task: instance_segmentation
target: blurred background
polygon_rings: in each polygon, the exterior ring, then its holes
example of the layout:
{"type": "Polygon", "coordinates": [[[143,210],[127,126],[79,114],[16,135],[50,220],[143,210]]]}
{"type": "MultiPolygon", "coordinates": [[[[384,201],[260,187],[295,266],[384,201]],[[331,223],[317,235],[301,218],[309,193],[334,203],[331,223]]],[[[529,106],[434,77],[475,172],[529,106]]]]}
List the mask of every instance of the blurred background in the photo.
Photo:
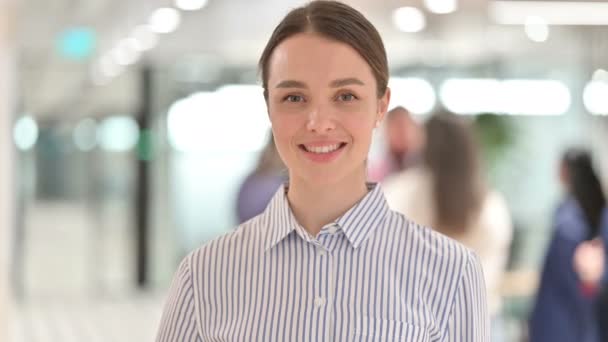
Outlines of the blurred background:
{"type": "MultiPolygon", "coordinates": [[[[231,231],[239,222],[236,206],[240,185],[257,164],[269,138],[269,125],[255,64],[273,28],[290,9],[305,2],[298,0],[124,0],[0,0],[0,341],[153,341],[166,292],[178,262],[188,251],[221,234],[231,231]]],[[[574,145],[590,149],[603,184],[608,184],[608,3],[604,1],[450,0],[347,0],[349,4],[362,11],[380,31],[386,45],[391,69],[392,106],[403,105],[420,124],[434,111],[444,107],[474,122],[489,184],[504,195],[514,226],[507,271],[501,286],[506,341],[522,341],[551,231],[551,217],[561,196],[558,164],[563,150],[574,145]]],[[[377,130],[369,157],[372,162],[381,159],[387,144],[384,130],[377,130]]]]}

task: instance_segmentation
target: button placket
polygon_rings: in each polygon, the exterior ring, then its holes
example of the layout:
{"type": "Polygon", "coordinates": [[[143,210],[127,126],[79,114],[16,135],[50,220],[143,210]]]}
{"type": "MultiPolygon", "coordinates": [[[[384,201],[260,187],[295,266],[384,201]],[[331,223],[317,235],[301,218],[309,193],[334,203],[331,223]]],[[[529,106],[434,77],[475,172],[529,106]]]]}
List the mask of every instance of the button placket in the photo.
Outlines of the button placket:
{"type": "Polygon", "coordinates": [[[335,286],[334,272],[335,268],[332,252],[328,247],[334,245],[331,240],[336,239],[335,232],[330,232],[328,228],[323,236],[318,240],[319,244],[317,247],[317,260],[316,265],[320,279],[320,287],[316,289],[316,295],[314,301],[314,307],[322,321],[329,322],[325,331],[325,340],[331,341],[334,334],[334,324],[335,318],[332,306],[334,305],[333,300],[335,292],[334,286],[335,286]]]}
{"type": "Polygon", "coordinates": [[[328,274],[328,267],[327,252],[319,240],[319,243],[316,247],[318,256],[316,265],[319,279],[320,287],[317,289],[316,294],[314,301],[314,305],[316,309],[321,309],[325,305],[326,301],[325,297],[327,293],[328,289],[325,288],[326,281],[328,274]]]}

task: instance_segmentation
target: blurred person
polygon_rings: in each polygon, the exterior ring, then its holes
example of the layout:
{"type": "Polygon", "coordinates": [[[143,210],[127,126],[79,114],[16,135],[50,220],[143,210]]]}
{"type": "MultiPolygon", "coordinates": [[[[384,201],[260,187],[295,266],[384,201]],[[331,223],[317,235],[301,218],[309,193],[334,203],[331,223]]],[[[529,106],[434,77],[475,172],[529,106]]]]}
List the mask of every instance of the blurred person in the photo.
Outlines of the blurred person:
{"type": "Polygon", "coordinates": [[[380,182],[388,176],[415,165],[419,162],[424,140],[423,130],[406,108],[399,106],[389,111],[386,116],[385,122],[385,129],[387,149],[386,154],[382,159],[370,166],[369,173],[369,180],[376,182],[380,182]]]}
{"type": "Polygon", "coordinates": [[[236,206],[237,216],[239,224],[244,222],[262,213],[278,189],[283,183],[286,180],[282,173],[285,167],[276,149],[273,137],[271,133],[269,139],[259,158],[255,169],[249,174],[241,185],[238,193],[236,206]]]}
{"type": "Polygon", "coordinates": [[[580,149],[570,149],[564,154],[560,166],[560,179],[565,191],[564,198],[558,207],[553,219],[553,234],[544,263],[535,305],[530,318],[530,338],[532,342],[550,342],[571,341],[596,342],[601,341],[599,335],[598,296],[599,292],[593,281],[595,271],[591,271],[591,275],[581,270],[578,274],[576,267],[581,258],[586,258],[585,263],[593,269],[599,269],[602,261],[596,251],[603,249],[602,243],[598,238],[602,229],[602,216],[606,214],[606,199],[597,176],[593,168],[592,158],[588,151],[580,149]],[[579,256],[575,255],[578,247],[579,256]]]}
{"type": "Polygon", "coordinates": [[[430,227],[460,242],[477,253],[483,266],[488,297],[489,312],[492,319],[492,341],[503,341],[501,313],[502,302],[500,288],[506,268],[513,232],[510,214],[502,195],[498,192],[488,188],[483,178],[479,151],[471,125],[462,118],[448,112],[441,112],[433,115],[425,124],[426,145],[422,153],[422,161],[419,165],[388,178],[383,184],[387,200],[392,209],[403,214],[414,222],[430,227]]]}
{"type": "Polygon", "coordinates": [[[388,63],[382,39],[372,24],[359,12],[345,4],[332,1],[313,1],[288,13],[274,31],[259,61],[267,107],[277,149],[288,170],[289,182],[277,191],[264,213],[239,226],[236,231],[205,244],[183,259],[174,279],[159,329],[158,341],[352,341],[357,340],[487,342],[488,326],[482,271],[476,255],[459,244],[432,231],[418,226],[388,208],[381,187],[366,182],[366,161],[374,129],[384,117],[390,98],[388,63]]]}

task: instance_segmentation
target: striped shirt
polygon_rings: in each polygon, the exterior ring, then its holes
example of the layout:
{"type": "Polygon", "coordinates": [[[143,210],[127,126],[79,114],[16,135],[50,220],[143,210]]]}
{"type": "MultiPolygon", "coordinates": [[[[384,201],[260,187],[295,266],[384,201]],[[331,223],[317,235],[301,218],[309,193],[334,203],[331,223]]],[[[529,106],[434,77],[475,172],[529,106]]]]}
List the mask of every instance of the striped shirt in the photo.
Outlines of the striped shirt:
{"type": "Polygon", "coordinates": [[[489,324],[483,275],[479,261],[475,254],[458,243],[427,228],[418,225],[389,209],[380,186],[369,185],[370,190],[365,197],[334,222],[323,227],[316,237],[311,236],[296,220],[289,206],[285,189],[280,189],[262,214],[244,223],[234,232],[212,241],[188,255],[181,263],[172,284],[157,337],[157,342],[208,341],[451,341],[467,342],[489,341],[489,324]]]}

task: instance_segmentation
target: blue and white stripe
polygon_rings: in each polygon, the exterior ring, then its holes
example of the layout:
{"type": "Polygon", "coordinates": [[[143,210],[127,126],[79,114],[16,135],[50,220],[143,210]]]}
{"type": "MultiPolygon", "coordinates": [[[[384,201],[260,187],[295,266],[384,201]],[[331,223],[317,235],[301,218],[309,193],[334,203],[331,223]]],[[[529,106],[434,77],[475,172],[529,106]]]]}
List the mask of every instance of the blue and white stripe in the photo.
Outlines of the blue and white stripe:
{"type": "Polygon", "coordinates": [[[466,342],[489,341],[489,324],[483,275],[479,261],[473,253],[459,244],[427,228],[417,225],[389,209],[380,186],[370,185],[371,191],[357,204],[335,222],[324,227],[316,238],[309,235],[296,221],[290,209],[284,189],[279,190],[264,213],[241,225],[236,231],[208,243],[185,258],[177,271],[163,315],[157,341],[410,341],[453,341],[466,342]]]}

